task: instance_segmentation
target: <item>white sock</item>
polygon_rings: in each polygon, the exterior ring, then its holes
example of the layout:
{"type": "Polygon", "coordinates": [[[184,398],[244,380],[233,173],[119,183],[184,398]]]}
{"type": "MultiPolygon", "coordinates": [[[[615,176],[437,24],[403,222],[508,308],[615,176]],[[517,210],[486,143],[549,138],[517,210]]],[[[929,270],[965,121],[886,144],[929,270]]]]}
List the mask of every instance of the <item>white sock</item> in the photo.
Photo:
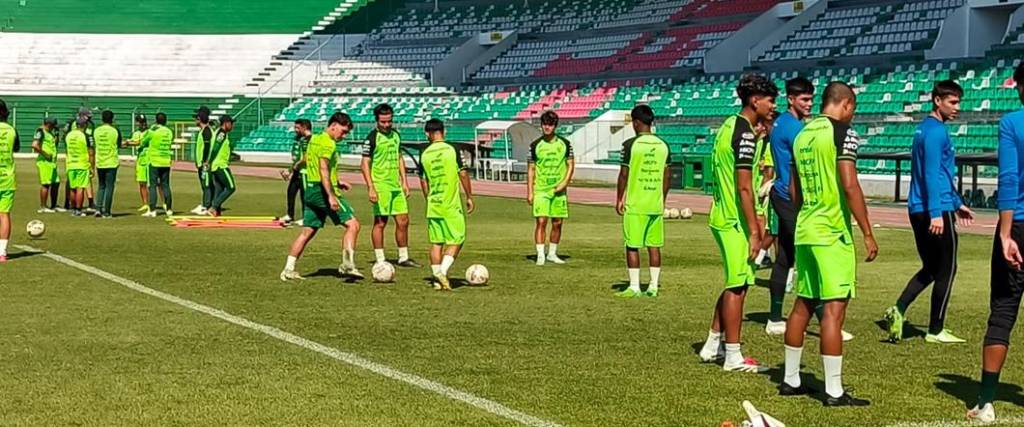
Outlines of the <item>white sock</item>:
{"type": "Polygon", "coordinates": [[[792,387],[797,388],[801,386],[800,371],[800,367],[803,347],[793,347],[786,345],[785,348],[784,382],[792,387]]]}
{"type": "Polygon", "coordinates": [[[7,248],[9,240],[5,239],[0,239],[0,255],[6,256],[7,254],[7,248]]]}
{"type": "Polygon", "coordinates": [[[763,260],[768,253],[765,249],[761,249],[758,254],[755,258],[754,263],[757,264],[761,264],[763,260]]]}
{"type": "Polygon", "coordinates": [[[398,247],[399,258],[399,262],[403,262],[409,260],[409,252],[408,247],[400,247],[399,249],[398,247]]]}
{"type": "Polygon", "coordinates": [[[376,261],[378,263],[386,261],[386,258],[384,249],[374,249],[374,253],[376,261]]]}
{"type": "Polygon", "coordinates": [[[832,397],[837,398],[844,394],[842,383],[842,356],[834,356],[822,355],[824,369],[826,394],[832,397]]]}
{"type": "Polygon", "coordinates": [[[285,270],[289,271],[293,271],[295,268],[297,260],[297,257],[291,256],[290,255],[287,257],[285,270]]]}
{"type": "Polygon", "coordinates": [[[790,268],[788,272],[787,278],[787,282],[785,283],[789,284],[793,283],[794,279],[794,272],[795,272],[793,268],[790,268]]]}
{"type": "Polygon", "coordinates": [[[548,255],[551,257],[557,257],[557,250],[558,244],[556,243],[549,243],[548,251],[548,255]]]}
{"type": "Polygon", "coordinates": [[[454,257],[450,255],[444,255],[442,262],[440,266],[440,272],[442,275],[447,276],[449,270],[455,261],[454,257]]]}
{"type": "Polygon", "coordinates": [[[343,250],[342,262],[347,265],[354,266],[354,250],[347,248],[343,250]]]}
{"type": "Polygon", "coordinates": [[[659,283],[661,268],[659,267],[649,267],[650,275],[650,280],[649,289],[658,289],[659,283]]]}
{"type": "Polygon", "coordinates": [[[726,352],[726,356],[725,363],[734,365],[738,365],[743,363],[743,357],[741,351],[741,344],[737,343],[726,343],[725,346],[726,352]]]}
{"type": "Polygon", "coordinates": [[[438,275],[441,270],[441,266],[439,265],[431,265],[432,274],[436,276],[437,275],[438,275]]]}
{"type": "Polygon", "coordinates": [[[640,268],[628,268],[629,284],[629,289],[639,292],[640,290],[640,268]]]}
{"type": "Polygon", "coordinates": [[[545,253],[545,245],[543,244],[536,244],[536,251],[538,258],[543,258],[545,253]]]}
{"type": "Polygon", "coordinates": [[[718,350],[721,345],[721,333],[710,330],[708,336],[708,337],[701,352],[705,354],[717,354],[718,350]]]}

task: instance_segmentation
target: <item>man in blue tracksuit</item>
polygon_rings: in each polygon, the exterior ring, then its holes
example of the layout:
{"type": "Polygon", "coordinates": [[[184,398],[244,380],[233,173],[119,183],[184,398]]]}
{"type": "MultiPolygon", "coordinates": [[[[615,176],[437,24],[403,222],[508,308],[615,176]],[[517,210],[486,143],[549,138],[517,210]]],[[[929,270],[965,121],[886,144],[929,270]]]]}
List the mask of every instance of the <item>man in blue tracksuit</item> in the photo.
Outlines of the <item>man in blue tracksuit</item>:
{"type": "Polygon", "coordinates": [[[910,280],[895,305],[887,310],[885,317],[889,326],[889,342],[902,341],[905,314],[910,304],[933,282],[929,329],[925,339],[930,343],[965,343],[944,327],[945,317],[957,270],[958,235],[956,229],[957,219],[963,226],[973,222],[973,212],[963,204],[954,183],[956,174],[955,154],[949,132],[945,123],[958,117],[963,90],[955,81],[946,80],[936,83],[932,92],[933,110],[916,129],[912,146],[911,181],[908,202],[909,217],[922,267],[910,280]]]}
{"type": "MultiPolygon", "coordinates": [[[[1004,115],[999,125],[998,158],[999,173],[998,178],[998,199],[999,220],[991,261],[991,279],[990,314],[983,346],[981,384],[977,405],[968,412],[968,418],[990,423],[996,420],[993,404],[1000,374],[1007,356],[1010,335],[1016,320],[1024,288],[1024,273],[1021,269],[1024,262],[1020,250],[1024,243],[1024,108],[1004,115]]],[[[1013,74],[1019,99],[1024,104],[1024,63],[1020,63],[1013,74]]]]}

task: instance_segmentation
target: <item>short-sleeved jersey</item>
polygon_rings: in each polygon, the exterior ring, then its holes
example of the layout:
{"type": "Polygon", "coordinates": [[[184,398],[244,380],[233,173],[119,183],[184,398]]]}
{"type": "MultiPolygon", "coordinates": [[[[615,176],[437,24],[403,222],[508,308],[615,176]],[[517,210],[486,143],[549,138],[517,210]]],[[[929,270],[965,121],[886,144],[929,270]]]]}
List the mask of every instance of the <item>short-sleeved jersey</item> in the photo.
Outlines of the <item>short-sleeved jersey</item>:
{"type": "Polygon", "coordinates": [[[203,126],[201,130],[194,135],[195,151],[195,162],[197,167],[202,165],[207,162],[211,162],[211,156],[215,156],[217,153],[211,153],[214,136],[214,132],[210,126],[203,126]]]}
{"type": "Polygon", "coordinates": [[[393,129],[387,133],[374,129],[368,135],[363,145],[362,157],[370,159],[370,172],[375,190],[380,191],[399,191],[401,181],[399,165],[401,161],[400,149],[401,138],[399,132],[393,129]]]}
{"type": "Polygon", "coordinates": [[[1024,108],[1004,115],[1000,121],[998,131],[998,171],[997,207],[1000,212],[1010,210],[1014,212],[1014,221],[1024,221],[1024,108]]]}
{"type": "Polygon", "coordinates": [[[530,144],[529,163],[534,165],[535,176],[534,193],[541,193],[553,190],[566,178],[568,171],[568,161],[575,157],[570,143],[560,136],[554,135],[550,142],[541,137],[530,144]]]}
{"type": "Polygon", "coordinates": [[[799,134],[794,142],[794,162],[802,198],[802,204],[796,220],[795,245],[830,245],[842,237],[852,243],[852,230],[848,203],[843,193],[838,170],[838,162],[843,161],[856,162],[860,141],[859,136],[850,126],[827,116],[819,116],[807,124],[799,134]]]}
{"type": "Polygon", "coordinates": [[[95,148],[95,159],[97,168],[115,168],[119,166],[118,155],[118,150],[121,144],[121,135],[119,130],[113,126],[108,124],[103,124],[95,129],[93,133],[95,148]]]}
{"type": "Polygon", "coordinates": [[[89,139],[84,131],[80,129],[74,129],[69,132],[66,137],[67,153],[65,160],[67,170],[87,170],[90,168],[89,155],[89,139]]]}
{"type": "Polygon", "coordinates": [[[422,177],[428,184],[427,205],[427,218],[445,218],[449,216],[462,214],[462,203],[460,193],[460,172],[466,168],[458,151],[454,146],[443,141],[434,141],[421,153],[422,177]]]}
{"type": "Polygon", "coordinates": [[[337,152],[336,141],[331,138],[330,135],[325,132],[312,136],[306,152],[306,179],[307,185],[319,185],[321,178],[320,167],[321,159],[327,160],[329,177],[335,195],[342,194],[338,186],[337,165],[337,152]]]}
{"type": "Polygon", "coordinates": [[[56,163],[57,145],[55,135],[41,127],[36,129],[33,139],[35,141],[39,141],[40,145],[40,150],[48,155],[52,160],[41,154],[37,155],[37,164],[42,163],[51,164],[56,163]]]}
{"type": "Polygon", "coordinates": [[[751,186],[756,184],[755,177],[761,175],[753,170],[762,149],[762,143],[757,137],[750,122],[740,114],[728,117],[718,131],[712,153],[712,165],[715,181],[712,206],[709,216],[709,227],[722,230],[735,228],[739,224],[742,230],[747,231],[746,218],[742,215],[735,171],[742,169],[752,171],[751,186]]]}
{"type": "Polygon", "coordinates": [[[152,126],[148,132],[143,135],[143,143],[147,148],[147,152],[151,165],[155,167],[170,167],[172,162],[172,145],[174,137],[172,129],[159,124],[152,126]]]}
{"type": "Polygon", "coordinates": [[[211,153],[212,159],[210,163],[211,170],[215,171],[229,167],[231,154],[233,149],[229,134],[221,129],[219,129],[214,133],[213,140],[213,145],[211,148],[211,153]]]}
{"type": "Polygon", "coordinates": [[[664,173],[669,161],[670,152],[666,143],[658,137],[650,133],[641,133],[633,138],[626,140],[623,144],[621,159],[621,166],[629,169],[625,195],[624,206],[626,214],[655,215],[662,215],[664,210],[664,173]]]}
{"type": "Polygon", "coordinates": [[[0,190],[14,190],[16,186],[15,167],[13,152],[14,154],[20,143],[17,132],[14,127],[5,122],[0,122],[0,190]]]}
{"type": "Polygon", "coordinates": [[[777,163],[775,182],[773,188],[776,194],[784,200],[790,201],[789,189],[791,177],[789,168],[792,163],[792,156],[793,142],[803,127],[803,123],[791,112],[787,111],[781,114],[776,120],[770,136],[772,157],[777,163]]]}
{"type": "MultiPolygon", "coordinates": [[[[147,147],[139,146],[136,151],[137,165],[149,167],[149,158],[147,152],[147,147]]],[[[142,129],[134,131],[132,135],[132,140],[140,144],[148,130],[140,130],[142,129]]]]}

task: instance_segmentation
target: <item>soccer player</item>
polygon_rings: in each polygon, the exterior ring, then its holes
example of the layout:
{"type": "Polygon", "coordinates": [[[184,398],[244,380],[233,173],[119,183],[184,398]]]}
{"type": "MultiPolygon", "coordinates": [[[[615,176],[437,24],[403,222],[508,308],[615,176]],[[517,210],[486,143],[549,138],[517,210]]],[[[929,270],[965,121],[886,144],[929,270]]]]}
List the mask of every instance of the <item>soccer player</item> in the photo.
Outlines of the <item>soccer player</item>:
{"type": "Polygon", "coordinates": [[[337,146],[353,128],[352,120],[346,113],[336,112],[330,117],[327,128],[323,132],[312,137],[306,152],[306,180],[303,229],[292,245],[284,268],[279,277],[283,281],[304,279],[295,269],[297,260],[302,254],[306,246],[324,225],[328,218],[336,225],[343,225],[346,229],[342,242],[342,261],[339,271],[342,275],[357,279],[365,277],[357,269],[354,260],[354,250],[360,228],[360,224],[350,204],[341,196],[342,192],[350,190],[351,184],[338,180],[338,165],[337,146]]]}
{"type": "Polygon", "coordinates": [[[216,217],[221,215],[223,205],[236,189],[235,182],[229,166],[233,147],[228,134],[233,130],[234,118],[226,114],[220,118],[220,128],[214,133],[213,146],[209,153],[213,160],[202,165],[203,169],[211,172],[214,188],[214,195],[212,203],[208,210],[209,215],[216,217]]]}
{"type": "Polygon", "coordinates": [[[144,213],[149,211],[149,162],[147,150],[140,146],[143,139],[148,131],[148,124],[145,115],[140,114],[135,117],[136,127],[129,142],[130,145],[139,146],[136,151],[135,177],[139,187],[139,192],[142,204],[136,211],[144,213]]]}
{"type": "Polygon", "coordinates": [[[903,337],[904,316],[911,303],[933,282],[930,321],[926,342],[935,343],[962,343],[966,341],[944,328],[946,311],[957,269],[958,236],[956,229],[957,219],[965,226],[973,221],[973,212],[963,204],[954,183],[956,175],[955,151],[945,122],[958,118],[963,90],[955,81],[947,80],[936,83],[932,93],[933,110],[916,129],[912,146],[911,181],[908,199],[909,217],[922,267],[910,280],[895,305],[886,311],[885,316],[889,326],[889,341],[898,343],[903,337]]]}
{"type": "Polygon", "coordinates": [[[90,175],[95,166],[95,156],[92,138],[86,134],[88,121],[80,117],[76,121],[76,127],[66,135],[67,151],[65,161],[65,165],[70,196],[72,216],[87,216],[83,210],[87,190],[90,185],[90,175]]]}
{"type": "Polygon", "coordinates": [[[756,214],[758,221],[758,228],[761,232],[761,245],[753,263],[758,268],[767,268],[773,264],[770,253],[775,239],[773,234],[769,233],[769,225],[772,215],[768,195],[774,176],[774,162],[771,152],[770,135],[773,123],[778,113],[774,111],[767,120],[761,122],[756,128],[756,133],[761,142],[761,149],[757,156],[754,188],[756,192],[756,214]]]}
{"type": "Polygon", "coordinates": [[[418,263],[410,259],[408,248],[408,229],[409,223],[407,199],[409,192],[404,161],[400,152],[401,135],[393,127],[393,108],[387,104],[380,104],[373,109],[377,127],[369,133],[363,146],[361,165],[362,176],[367,185],[368,197],[373,206],[374,220],[371,236],[376,262],[386,262],[384,247],[384,232],[390,216],[395,218],[395,238],[399,254],[397,265],[405,267],[421,267],[418,263]]]}
{"type": "Polygon", "coordinates": [[[146,217],[156,217],[157,204],[158,187],[163,198],[166,216],[173,216],[172,194],[170,184],[172,157],[171,145],[173,141],[173,131],[167,127],[167,115],[161,112],[156,114],[156,124],[144,133],[140,147],[145,150],[150,162],[149,173],[149,210],[142,215],[146,217]]]}
{"type": "Polygon", "coordinates": [[[824,406],[868,406],[869,401],[853,397],[843,390],[842,378],[843,340],[841,334],[848,304],[856,295],[856,258],[850,214],[855,218],[863,234],[867,262],[874,261],[878,252],[862,191],[857,177],[856,162],[860,139],[850,125],[856,109],[856,97],[851,87],[841,82],[832,82],[825,89],[822,99],[822,114],[807,124],[794,141],[792,167],[795,173],[792,177],[790,194],[798,210],[795,232],[795,253],[798,272],[798,298],[787,321],[785,336],[784,380],[779,389],[780,395],[786,396],[807,394],[810,390],[801,383],[800,368],[806,328],[818,302],[824,301],[824,312],[821,321],[820,351],[823,359],[826,397],[824,406]]]}
{"type": "Polygon", "coordinates": [[[722,358],[724,348],[723,370],[739,372],[761,372],[765,370],[754,358],[743,358],[740,342],[744,301],[749,286],[754,284],[755,279],[753,262],[761,247],[761,233],[756,216],[756,194],[754,169],[763,141],[756,137],[756,126],[769,119],[775,109],[778,90],[774,83],[762,75],[748,74],[742,78],[735,92],[743,106],[739,113],[727,118],[717,133],[712,155],[712,162],[716,185],[714,190],[712,207],[709,217],[709,226],[720,250],[725,276],[725,288],[716,302],[709,335],[699,355],[702,360],[708,362],[722,358]]]}
{"type": "MultiPolygon", "coordinates": [[[[66,124],[63,135],[67,144],[66,137],[71,131],[75,130],[79,122],[85,122],[85,127],[83,131],[90,145],[93,143],[93,133],[95,128],[95,124],[92,120],[92,113],[90,109],[84,106],[79,108],[77,114],[70,120],[66,124]]],[[[88,207],[83,211],[86,213],[95,213],[95,202],[93,190],[93,177],[94,171],[90,169],[84,197],[88,202],[88,207]]],[[[64,209],[57,209],[56,212],[63,212],[71,210],[73,189],[70,185],[65,185],[65,198],[64,209]]]]}
{"type": "MultiPolygon", "coordinates": [[[[997,191],[999,216],[998,230],[994,239],[991,263],[991,280],[990,313],[982,351],[981,387],[976,406],[967,413],[968,418],[990,423],[996,420],[993,404],[1001,372],[1007,357],[1010,335],[1017,319],[1024,287],[1023,259],[1020,250],[1024,243],[1024,167],[1019,163],[1024,154],[1024,108],[1004,115],[999,124],[998,162],[999,170],[997,191]]],[[[1018,97],[1024,104],[1024,63],[1017,65],[1013,75],[1018,97]]]]}
{"type": "Polygon", "coordinates": [[[216,191],[214,179],[210,167],[212,157],[217,153],[210,148],[214,144],[213,137],[214,131],[210,124],[210,108],[201,105],[196,111],[194,117],[199,130],[194,136],[195,152],[195,164],[197,168],[199,181],[202,193],[201,203],[189,212],[198,215],[205,215],[212,206],[216,191]]]}
{"type": "Polygon", "coordinates": [[[670,183],[670,171],[667,166],[670,154],[667,144],[651,132],[655,117],[653,111],[649,105],[637,105],[631,112],[632,126],[636,134],[634,138],[626,140],[623,144],[616,196],[616,212],[623,217],[624,244],[629,286],[614,295],[625,298],[642,296],[654,297],[658,295],[661,268],[661,249],[664,245],[664,206],[670,183]],[[650,282],[646,291],[642,292],[640,286],[640,248],[648,248],[650,282]]]}
{"type": "Polygon", "coordinates": [[[5,102],[0,99],[0,263],[7,262],[7,248],[11,231],[11,220],[10,213],[13,206],[16,184],[15,164],[13,153],[20,150],[20,141],[16,129],[8,123],[9,111],[5,102]]]}
{"type": "Polygon", "coordinates": [[[113,125],[114,113],[108,109],[101,113],[102,124],[94,130],[95,158],[96,168],[99,181],[98,197],[100,204],[96,217],[110,218],[113,201],[113,197],[119,163],[118,151],[122,145],[122,136],[120,130],[113,125]]]}
{"type": "Polygon", "coordinates": [[[557,248],[560,242],[563,223],[568,217],[568,204],[567,189],[572,179],[575,167],[574,156],[571,145],[566,139],[555,133],[560,117],[553,111],[547,111],[541,115],[541,128],[544,135],[531,144],[528,166],[527,195],[528,202],[533,208],[533,214],[536,219],[535,231],[534,235],[537,253],[536,265],[543,266],[546,260],[559,265],[565,263],[557,254],[557,248]],[[550,243],[545,257],[545,234],[548,220],[551,224],[550,243]]]}
{"type": "Polygon", "coordinates": [[[469,176],[458,150],[452,145],[445,142],[445,131],[443,121],[436,119],[429,119],[424,126],[426,136],[430,143],[421,154],[422,176],[419,183],[427,203],[428,236],[432,246],[430,256],[432,272],[436,281],[435,289],[451,291],[448,272],[462,248],[466,234],[466,224],[459,187],[466,193],[466,213],[471,214],[475,208],[469,176]]]}
{"type": "Polygon", "coordinates": [[[47,117],[40,128],[36,129],[33,140],[32,147],[37,154],[36,164],[41,185],[40,192],[40,207],[36,213],[55,213],[53,209],[47,207],[51,197],[51,191],[56,192],[60,181],[57,168],[57,146],[54,132],[57,126],[57,120],[52,117],[47,117]]]}
{"type": "MultiPolygon", "coordinates": [[[[312,135],[312,125],[310,121],[306,119],[297,119],[294,123],[295,140],[292,147],[291,152],[292,163],[289,169],[282,174],[283,178],[288,181],[287,196],[287,214],[282,220],[286,223],[292,222],[295,217],[295,199],[298,194],[301,203],[304,198],[305,153],[312,135]]],[[[298,221],[298,225],[302,226],[301,217],[298,221]]]]}

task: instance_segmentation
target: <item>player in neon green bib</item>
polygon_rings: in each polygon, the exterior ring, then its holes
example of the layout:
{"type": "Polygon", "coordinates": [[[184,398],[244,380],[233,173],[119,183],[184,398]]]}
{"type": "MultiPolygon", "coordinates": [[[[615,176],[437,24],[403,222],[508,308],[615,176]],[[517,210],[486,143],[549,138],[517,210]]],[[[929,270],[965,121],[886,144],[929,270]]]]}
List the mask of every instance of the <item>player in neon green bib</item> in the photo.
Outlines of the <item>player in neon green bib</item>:
{"type": "Polygon", "coordinates": [[[818,302],[824,302],[824,311],[821,320],[821,352],[824,366],[826,406],[867,406],[870,402],[852,397],[844,391],[842,382],[843,324],[848,303],[856,294],[856,259],[850,214],[856,219],[863,234],[867,263],[875,260],[878,250],[857,175],[856,162],[860,139],[850,125],[855,113],[856,97],[851,87],[841,82],[832,82],[825,89],[822,99],[822,115],[809,122],[796,137],[793,146],[793,169],[795,173],[790,187],[795,206],[799,207],[795,229],[796,264],[798,271],[798,298],[787,321],[785,337],[785,362],[784,379],[779,389],[782,395],[806,394],[809,390],[801,384],[800,369],[805,331],[818,302]]]}
{"type": "Polygon", "coordinates": [[[650,132],[654,121],[654,111],[647,105],[638,105],[631,111],[632,127],[637,135],[623,143],[621,164],[617,184],[616,212],[623,217],[625,255],[630,287],[617,293],[617,297],[630,298],[644,295],[655,298],[658,294],[661,268],[661,249],[664,245],[664,223],[663,214],[670,181],[669,158],[670,154],[668,144],[650,132]],[[642,292],[640,286],[640,248],[647,248],[649,260],[650,282],[646,292],[642,292]]]}
{"type": "Polygon", "coordinates": [[[94,160],[93,142],[90,137],[86,134],[87,122],[79,118],[76,122],[76,127],[66,135],[67,152],[65,160],[65,164],[70,194],[72,216],[85,216],[83,209],[87,190],[90,184],[90,174],[95,165],[94,160]]]}
{"type": "Polygon", "coordinates": [[[234,119],[226,114],[221,117],[220,128],[214,134],[212,147],[210,152],[211,161],[202,166],[204,170],[208,170],[212,176],[214,189],[212,201],[207,212],[212,216],[221,216],[223,204],[227,201],[236,190],[235,180],[229,167],[232,150],[232,144],[229,137],[234,125],[234,119]]]}
{"type": "Polygon", "coordinates": [[[149,202],[149,162],[147,150],[141,146],[142,139],[144,139],[149,127],[145,115],[140,114],[135,117],[135,129],[128,144],[136,147],[135,180],[138,184],[141,201],[141,205],[136,211],[144,213],[149,210],[148,200],[149,202]]]}
{"type": "Polygon", "coordinates": [[[339,180],[337,145],[350,133],[354,126],[349,115],[337,111],[330,118],[325,132],[315,135],[310,141],[305,155],[306,163],[306,187],[304,193],[304,214],[302,231],[292,244],[285,268],[278,277],[283,281],[304,279],[295,269],[296,263],[308,244],[329,219],[336,225],[343,225],[346,229],[342,242],[343,253],[339,273],[348,278],[358,280],[364,277],[355,266],[354,251],[360,228],[360,224],[348,202],[341,196],[343,191],[351,190],[351,184],[339,180]]]}
{"type": "Polygon", "coordinates": [[[57,168],[57,145],[54,133],[58,121],[52,117],[47,117],[41,127],[36,129],[33,139],[32,148],[37,154],[36,164],[40,180],[40,206],[36,213],[52,213],[56,211],[48,207],[52,191],[56,192],[60,181],[57,168]]]}
{"type": "Polygon", "coordinates": [[[774,110],[768,120],[761,122],[756,129],[758,137],[764,141],[760,144],[762,148],[755,171],[755,184],[754,188],[757,193],[756,211],[758,220],[758,226],[761,231],[761,245],[754,262],[756,268],[769,268],[774,264],[770,253],[775,241],[775,236],[770,231],[773,220],[774,212],[770,205],[769,194],[774,182],[774,161],[772,155],[770,136],[774,122],[778,114],[774,110]]]}
{"type": "Polygon", "coordinates": [[[163,195],[165,213],[168,217],[173,215],[172,194],[170,185],[171,167],[173,160],[172,146],[174,138],[174,133],[167,125],[167,118],[166,113],[156,113],[156,124],[143,134],[140,149],[145,150],[150,164],[149,171],[149,210],[142,216],[149,217],[155,217],[157,213],[157,194],[163,195]]]}
{"type": "Polygon", "coordinates": [[[20,142],[17,132],[14,127],[7,123],[9,111],[5,102],[0,99],[0,263],[7,262],[7,248],[11,231],[11,220],[10,213],[12,209],[16,187],[15,165],[13,153],[20,150],[20,142]]]}
{"type": "Polygon", "coordinates": [[[557,248],[560,243],[563,223],[569,216],[567,190],[575,170],[574,156],[570,142],[555,133],[560,118],[554,111],[548,111],[541,115],[541,128],[544,135],[530,145],[530,154],[528,166],[528,202],[533,208],[533,213],[536,220],[534,237],[537,251],[536,265],[544,265],[546,260],[556,264],[566,263],[557,254],[557,248]],[[545,255],[545,234],[549,219],[551,224],[550,243],[547,255],[545,255]]]}
{"type": "Polygon", "coordinates": [[[445,131],[443,121],[436,119],[429,119],[424,128],[429,144],[422,152],[420,157],[421,173],[420,185],[427,202],[426,213],[428,224],[428,233],[431,244],[430,260],[436,290],[451,290],[448,274],[465,241],[466,233],[465,214],[471,214],[475,208],[469,176],[458,150],[452,145],[444,141],[445,131]],[[466,209],[464,215],[459,187],[466,193],[466,209]]]}
{"type": "Polygon", "coordinates": [[[762,372],[767,370],[753,359],[743,357],[740,343],[744,301],[749,287],[755,280],[753,262],[761,246],[761,233],[756,215],[757,192],[754,169],[763,150],[763,141],[756,136],[756,126],[769,119],[774,110],[778,89],[772,81],[761,75],[751,74],[743,77],[735,90],[742,106],[738,114],[728,117],[718,131],[712,154],[712,169],[716,182],[708,224],[720,250],[725,278],[725,287],[713,309],[714,313],[708,338],[699,354],[703,361],[710,362],[724,357],[723,370],[733,372],[762,372]]]}
{"type": "Polygon", "coordinates": [[[393,108],[387,104],[380,104],[373,109],[377,127],[369,133],[363,146],[361,168],[362,176],[367,184],[368,198],[373,205],[374,219],[371,237],[377,263],[386,261],[384,249],[384,232],[390,216],[395,218],[395,239],[399,254],[397,266],[417,268],[421,266],[410,258],[408,248],[408,231],[409,221],[407,200],[409,191],[406,175],[405,163],[400,151],[401,137],[398,131],[393,128],[393,108]]]}
{"type": "Polygon", "coordinates": [[[95,156],[95,162],[99,183],[98,190],[99,210],[95,215],[99,217],[110,218],[112,214],[113,197],[119,165],[118,151],[122,145],[122,136],[120,130],[113,125],[114,113],[108,109],[101,113],[102,124],[94,130],[95,156]]]}

